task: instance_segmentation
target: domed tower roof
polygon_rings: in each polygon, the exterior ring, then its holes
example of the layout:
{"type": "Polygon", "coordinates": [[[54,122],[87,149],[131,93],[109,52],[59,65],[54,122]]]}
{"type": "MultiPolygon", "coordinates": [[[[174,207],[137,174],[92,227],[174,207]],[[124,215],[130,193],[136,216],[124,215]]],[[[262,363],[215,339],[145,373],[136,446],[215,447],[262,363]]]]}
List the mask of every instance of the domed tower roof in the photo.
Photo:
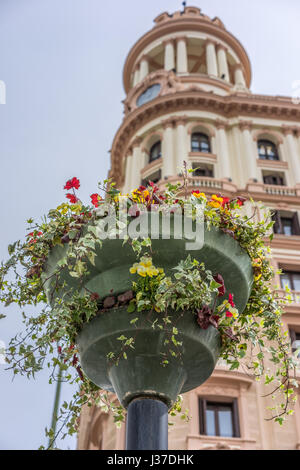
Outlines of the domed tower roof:
{"type": "Polygon", "coordinates": [[[187,70],[181,72],[177,68],[176,72],[183,75],[197,76],[199,82],[207,76],[218,79],[224,79],[231,84],[235,83],[234,75],[236,67],[240,67],[244,76],[245,85],[249,90],[251,82],[251,65],[247,53],[239,40],[226,29],[222,21],[216,17],[212,19],[202,13],[200,8],[189,6],[182,11],[177,11],[172,14],[165,12],[154,18],[154,27],[140,38],[130,50],[124,65],[123,78],[124,88],[127,94],[135,85],[134,74],[145,56],[148,60],[149,72],[166,68],[165,47],[167,42],[174,41],[176,57],[181,50],[176,49],[179,39],[186,40],[187,56],[187,70]],[[215,66],[212,58],[212,63],[208,64],[207,47],[209,41],[216,47],[217,61],[221,62],[218,56],[219,49],[223,49],[223,54],[226,58],[226,66],[222,73],[214,72],[214,67],[220,69],[220,64],[215,66]]]}

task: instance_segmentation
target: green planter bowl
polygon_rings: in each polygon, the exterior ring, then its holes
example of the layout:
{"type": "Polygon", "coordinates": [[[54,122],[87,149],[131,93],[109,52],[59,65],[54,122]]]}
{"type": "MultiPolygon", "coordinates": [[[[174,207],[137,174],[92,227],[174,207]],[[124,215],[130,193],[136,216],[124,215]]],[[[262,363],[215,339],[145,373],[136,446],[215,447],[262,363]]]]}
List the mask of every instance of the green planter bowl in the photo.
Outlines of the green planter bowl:
{"type": "MultiPolygon", "coordinates": [[[[81,365],[87,376],[97,385],[103,389],[116,392],[121,403],[127,407],[131,400],[137,397],[156,397],[162,400],[170,407],[180,393],[186,392],[197,387],[206,381],[213,372],[220,353],[220,334],[212,325],[206,330],[200,329],[192,311],[169,312],[174,322],[169,325],[170,333],[175,323],[179,333],[177,341],[182,341],[181,359],[169,359],[169,365],[162,367],[162,353],[166,332],[151,327],[152,323],[160,313],[127,313],[127,306],[110,310],[100,314],[82,328],[76,342],[79,350],[81,365]],[[120,342],[116,339],[123,334],[126,338],[135,337],[135,347],[126,349],[127,359],[121,358],[118,365],[107,359],[107,353],[112,352],[118,353],[121,349],[120,342]],[[137,316],[141,317],[135,326],[129,322],[137,316]]],[[[234,294],[234,299],[239,312],[243,311],[250,295],[253,278],[251,261],[248,255],[232,237],[215,228],[208,229],[204,227],[203,245],[199,250],[186,251],[186,238],[174,239],[174,232],[171,225],[171,233],[169,239],[152,239],[153,262],[155,266],[164,268],[166,274],[171,274],[173,268],[189,254],[200,262],[204,262],[207,269],[211,270],[213,274],[220,273],[224,278],[227,292],[234,294]]],[[[123,246],[123,240],[107,240],[103,241],[102,247],[97,249],[95,266],[89,265],[89,274],[80,280],[73,278],[65,271],[63,276],[68,288],[75,291],[81,289],[80,282],[91,291],[99,294],[102,299],[110,295],[113,288],[113,295],[117,295],[131,289],[133,277],[128,271],[137,258],[128,243],[123,246]]],[[[49,257],[43,275],[47,278],[55,271],[58,261],[65,255],[67,247],[56,246],[49,257]]],[[[45,281],[45,288],[50,304],[54,287],[53,280],[45,281]]],[[[164,235],[164,229],[160,227],[160,235],[164,235]]],[[[62,296],[66,293],[62,291],[57,294],[62,296]]],[[[149,218],[149,214],[144,215],[149,218]]]]}

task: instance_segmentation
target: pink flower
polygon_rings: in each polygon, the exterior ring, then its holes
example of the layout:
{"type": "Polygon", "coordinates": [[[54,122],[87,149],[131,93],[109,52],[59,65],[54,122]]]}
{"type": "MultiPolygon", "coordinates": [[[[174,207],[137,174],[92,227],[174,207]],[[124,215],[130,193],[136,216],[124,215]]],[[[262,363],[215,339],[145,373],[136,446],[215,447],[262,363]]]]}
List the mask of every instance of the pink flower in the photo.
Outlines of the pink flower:
{"type": "Polygon", "coordinates": [[[228,301],[230,305],[234,308],[235,308],[235,304],[233,300],[233,296],[230,292],[229,295],[228,301]]]}
{"type": "Polygon", "coordinates": [[[226,290],[225,287],[224,279],[223,279],[222,275],[218,274],[214,276],[213,275],[213,279],[221,286],[218,289],[218,297],[220,297],[224,296],[226,290]]]}

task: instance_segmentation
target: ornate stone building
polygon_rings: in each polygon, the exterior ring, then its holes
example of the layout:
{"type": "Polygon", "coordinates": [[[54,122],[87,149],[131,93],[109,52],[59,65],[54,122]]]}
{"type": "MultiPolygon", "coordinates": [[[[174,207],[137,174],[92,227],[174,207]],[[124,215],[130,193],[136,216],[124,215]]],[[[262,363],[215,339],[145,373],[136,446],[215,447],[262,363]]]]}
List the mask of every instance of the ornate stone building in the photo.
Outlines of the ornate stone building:
{"type": "MultiPolygon", "coordinates": [[[[162,187],[169,181],[177,181],[179,170],[185,160],[189,167],[198,168],[189,179],[190,189],[198,189],[209,194],[219,192],[225,196],[250,195],[276,211],[275,235],[272,245],[274,266],[282,268],[285,273],[277,283],[283,287],[287,283],[293,291],[293,302],[286,310],[283,321],[288,330],[294,347],[300,339],[300,305],[297,293],[300,289],[300,232],[298,220],[300,207],[300,106],[287,97],[257,95],[251,94],[251,66],[246,51],[238,40],[225,27],[219,18],[211,19],[195,7],[185,7],[183,11],[178,11],[173,14],[162,13],[154,20],[155,26],[140,38],[132,48],[125,62],[123,78],[126,95],[124,102],[124,119],[114,138],[111,153],[111,168],[110,175],[125,193],[150,179],[162,187]]],[[[190,410],[191,419],[187,423],[180,420],[169,430],[169,449],[300,449],[300,404],[296,404],[294,416],[282,427],[265,419],[268,403],[263,387],[241,371],[230,372],[220,363],[211,377],[204,385],[184,395],[184,407],[190,410]]],[[[124,449],[125,441],[124,427],[117,431],[110,417],[98,409],[83,409],[78,440],[78,449],[124,449]]]]}

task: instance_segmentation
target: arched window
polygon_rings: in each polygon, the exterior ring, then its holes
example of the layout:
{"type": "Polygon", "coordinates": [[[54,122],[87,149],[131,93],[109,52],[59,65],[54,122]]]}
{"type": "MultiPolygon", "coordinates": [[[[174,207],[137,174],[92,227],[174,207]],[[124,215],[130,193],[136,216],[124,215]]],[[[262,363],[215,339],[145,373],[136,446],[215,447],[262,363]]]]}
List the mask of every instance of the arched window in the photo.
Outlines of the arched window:
{"type": "Polygon", "coordinates": [[[149,162],[155,161],[156,160],[160,158],[161,158],[162,154],[161,153],[161,141],[157,141],[155,144],[154,143],[150,149],[149,156],[149,162]]]}
{"type": "Polygon", "coordinates": [[[209,137],[205,134],[197,132],[196,132],[192,134],[191,143],[191,148],[192,152],[210,153],[211,152],[210,145],[209,137]]]}
{"type": "Polygon", "coordinates": [[[279,160],[279,157],[277,147],[274,143],[268,140],[259,140],[258,143],[258,151],[259,159],[268,160],[279,160]]]}

